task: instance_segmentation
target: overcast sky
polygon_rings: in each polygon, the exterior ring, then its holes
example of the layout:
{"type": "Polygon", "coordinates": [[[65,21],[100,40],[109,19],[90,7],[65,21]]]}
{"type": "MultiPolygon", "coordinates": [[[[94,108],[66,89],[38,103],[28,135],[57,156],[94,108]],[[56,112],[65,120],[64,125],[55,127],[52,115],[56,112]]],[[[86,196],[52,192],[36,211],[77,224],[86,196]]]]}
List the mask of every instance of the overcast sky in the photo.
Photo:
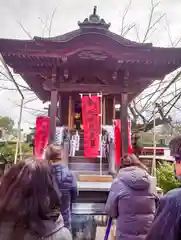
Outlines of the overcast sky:
{"type": "MultiPolygon", "coordinates": [[[[52,36],[61,34],[73,30],[77,28],[77,21],[81,21],[91,13],[94,5],[98,5],[98,14],[108,22],[111,22],[111,30],[119,34],[121,27],[121,20],[125,9],[128,4],[129,0],[92,0],[88,1],[78,0],[33,0],[0,0],[0,38],[15,38],[26,39],[28,38],[27,34],[23,31],[18,22],[21,22],[24,27],[29,33],[32,36],[37,36],[48,35],[43,25],[51,15],[54,9],[58,8],[53,19],[52,30],[52,36]]],[[[164,46],[168,46],[170,43],[166,28],[169,22],[170,34],[173,40],[178,39],[181,35],[181,13],[180,15],[181,4],[181,0],[161,0],[160,4],[155,13],[155,19],[165,13],[167,14],[158,25],[157,30],[149,36],[148,42],[153,42],[154,45],[164,46]]],[[[140,39],[142,39],[148,24],[150,9],[150,0],[133,0],[128,14],[125,21],[127,23],[136,23],[140,39]]],[[[11,115],[16,122],[18,118],[18,109],[17,104],[19,104],[19,98],[17,93],[13,91],[0,90],[0,115],[11,115]]],[[[26,111],[24,111],[23,120],[25,129],[29,125],[25,122],[31,123],[34,121],[34,117],[26,111]]],[[[136,31],[132,30],[126,37],[137,41],[136,31]]],[[[38,101],[30,104],[29,107],[42,108],[42,104],[38,101]]],[[[0,84],[4,86],[4,82],[0,83],[0,84]]]]}

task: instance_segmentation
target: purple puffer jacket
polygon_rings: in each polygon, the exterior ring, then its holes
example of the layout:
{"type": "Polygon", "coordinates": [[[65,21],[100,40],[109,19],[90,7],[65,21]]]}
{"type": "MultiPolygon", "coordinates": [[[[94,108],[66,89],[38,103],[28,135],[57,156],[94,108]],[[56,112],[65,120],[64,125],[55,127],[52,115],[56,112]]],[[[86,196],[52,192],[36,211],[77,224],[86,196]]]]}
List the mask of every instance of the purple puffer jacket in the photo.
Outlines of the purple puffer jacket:
{"type": "Polygon", "coordinates": [[[52,166],[52,171],[54,175],[58,185],[60,191],[62,195],[61,197],[60,210],[63,217],[65,227],[67,227],[70,231],[71,229],[71,207],[73,200],[74,202],[77,196],[77,184],[76,179],[72,172],[70,171],[68,167],[62,164],[55,164],[53,165],[52,166]]]}
{"type": "Polygon", "coordinates": [[[137,167],[126,167],[128,168],[121,169],[117,177],[113,182],[110,191],[108,199],[106,205],[106,211],[109,216],[113,218],[117,218],[116,240],[144,240],[152,223],[154,217],[155,209],[155,195],[151,191],[151,180],[149,174],[145,171],[137,167]]]}

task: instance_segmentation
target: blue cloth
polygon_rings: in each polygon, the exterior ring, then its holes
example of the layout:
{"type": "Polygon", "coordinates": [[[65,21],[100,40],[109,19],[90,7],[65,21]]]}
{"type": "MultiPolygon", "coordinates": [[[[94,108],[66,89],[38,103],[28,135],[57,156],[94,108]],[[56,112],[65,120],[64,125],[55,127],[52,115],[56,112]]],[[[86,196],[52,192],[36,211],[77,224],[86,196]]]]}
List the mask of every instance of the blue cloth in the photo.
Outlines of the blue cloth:
{"type": "Polygon", "coordinates": [[[111,216],[108,220],[107,227],[106,226],[106,231],[105,235],[104,240],[108,240],[109,238],[109,236],[112,224],[112,220],[111,216]]]}
{"type": "Polygon", "coordinates": [[[54,175],[57,182],[57,184],[62,195],[61,200],[60,206],[60,210],[64,220],[65,227],[71,229],[71,207],[73,200],[74,202],[77,196],[77,184],[76,179],[74,175],[69,169],[67,166],[59,164],[55,165],[52,165],[52,172],[54,175]]]}
{"type": "Polygon", "coordinates": [[[175,189],[170,191],[161,198],[160,199],[157,211],[153,223],[149,232],[145,240],[180,240],[181,238],[181,189],[175,189]]]}

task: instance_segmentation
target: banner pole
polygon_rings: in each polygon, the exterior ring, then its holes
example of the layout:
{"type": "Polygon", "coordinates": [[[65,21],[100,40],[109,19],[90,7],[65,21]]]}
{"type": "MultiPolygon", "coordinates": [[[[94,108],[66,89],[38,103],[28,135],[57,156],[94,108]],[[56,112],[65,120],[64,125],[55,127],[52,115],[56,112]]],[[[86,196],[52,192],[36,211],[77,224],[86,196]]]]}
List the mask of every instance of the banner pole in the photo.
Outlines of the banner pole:
{"type": "Polygon", "coordinates": [[[102,92],[99,94],[97,95],[100,96],[100,177],[102,174],[102,92]]]}
{"type": "Polygon", "coordinates": [[[156,127],[155,123],[156,117],[156,105],[154,105],[153,120],[153,153],[152,168],[152,176],[155,177],[156,173],[155,174],[156,164],[156,127]]]}

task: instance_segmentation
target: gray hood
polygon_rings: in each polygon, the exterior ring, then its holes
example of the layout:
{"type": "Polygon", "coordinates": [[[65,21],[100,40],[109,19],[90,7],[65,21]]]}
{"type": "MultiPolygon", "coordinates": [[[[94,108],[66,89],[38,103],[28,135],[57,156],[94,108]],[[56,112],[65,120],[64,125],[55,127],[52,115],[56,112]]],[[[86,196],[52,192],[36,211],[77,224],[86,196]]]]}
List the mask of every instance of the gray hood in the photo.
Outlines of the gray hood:
{"type": "Polygon", "coordinates": [[[118,178],[128,186],[133,189],[138,190],[145,190],[149,188],[150,186],[150,177],[148,173],[144,170],[137,167],[128,167],[124,168],[119,171],[118,178]]]}

